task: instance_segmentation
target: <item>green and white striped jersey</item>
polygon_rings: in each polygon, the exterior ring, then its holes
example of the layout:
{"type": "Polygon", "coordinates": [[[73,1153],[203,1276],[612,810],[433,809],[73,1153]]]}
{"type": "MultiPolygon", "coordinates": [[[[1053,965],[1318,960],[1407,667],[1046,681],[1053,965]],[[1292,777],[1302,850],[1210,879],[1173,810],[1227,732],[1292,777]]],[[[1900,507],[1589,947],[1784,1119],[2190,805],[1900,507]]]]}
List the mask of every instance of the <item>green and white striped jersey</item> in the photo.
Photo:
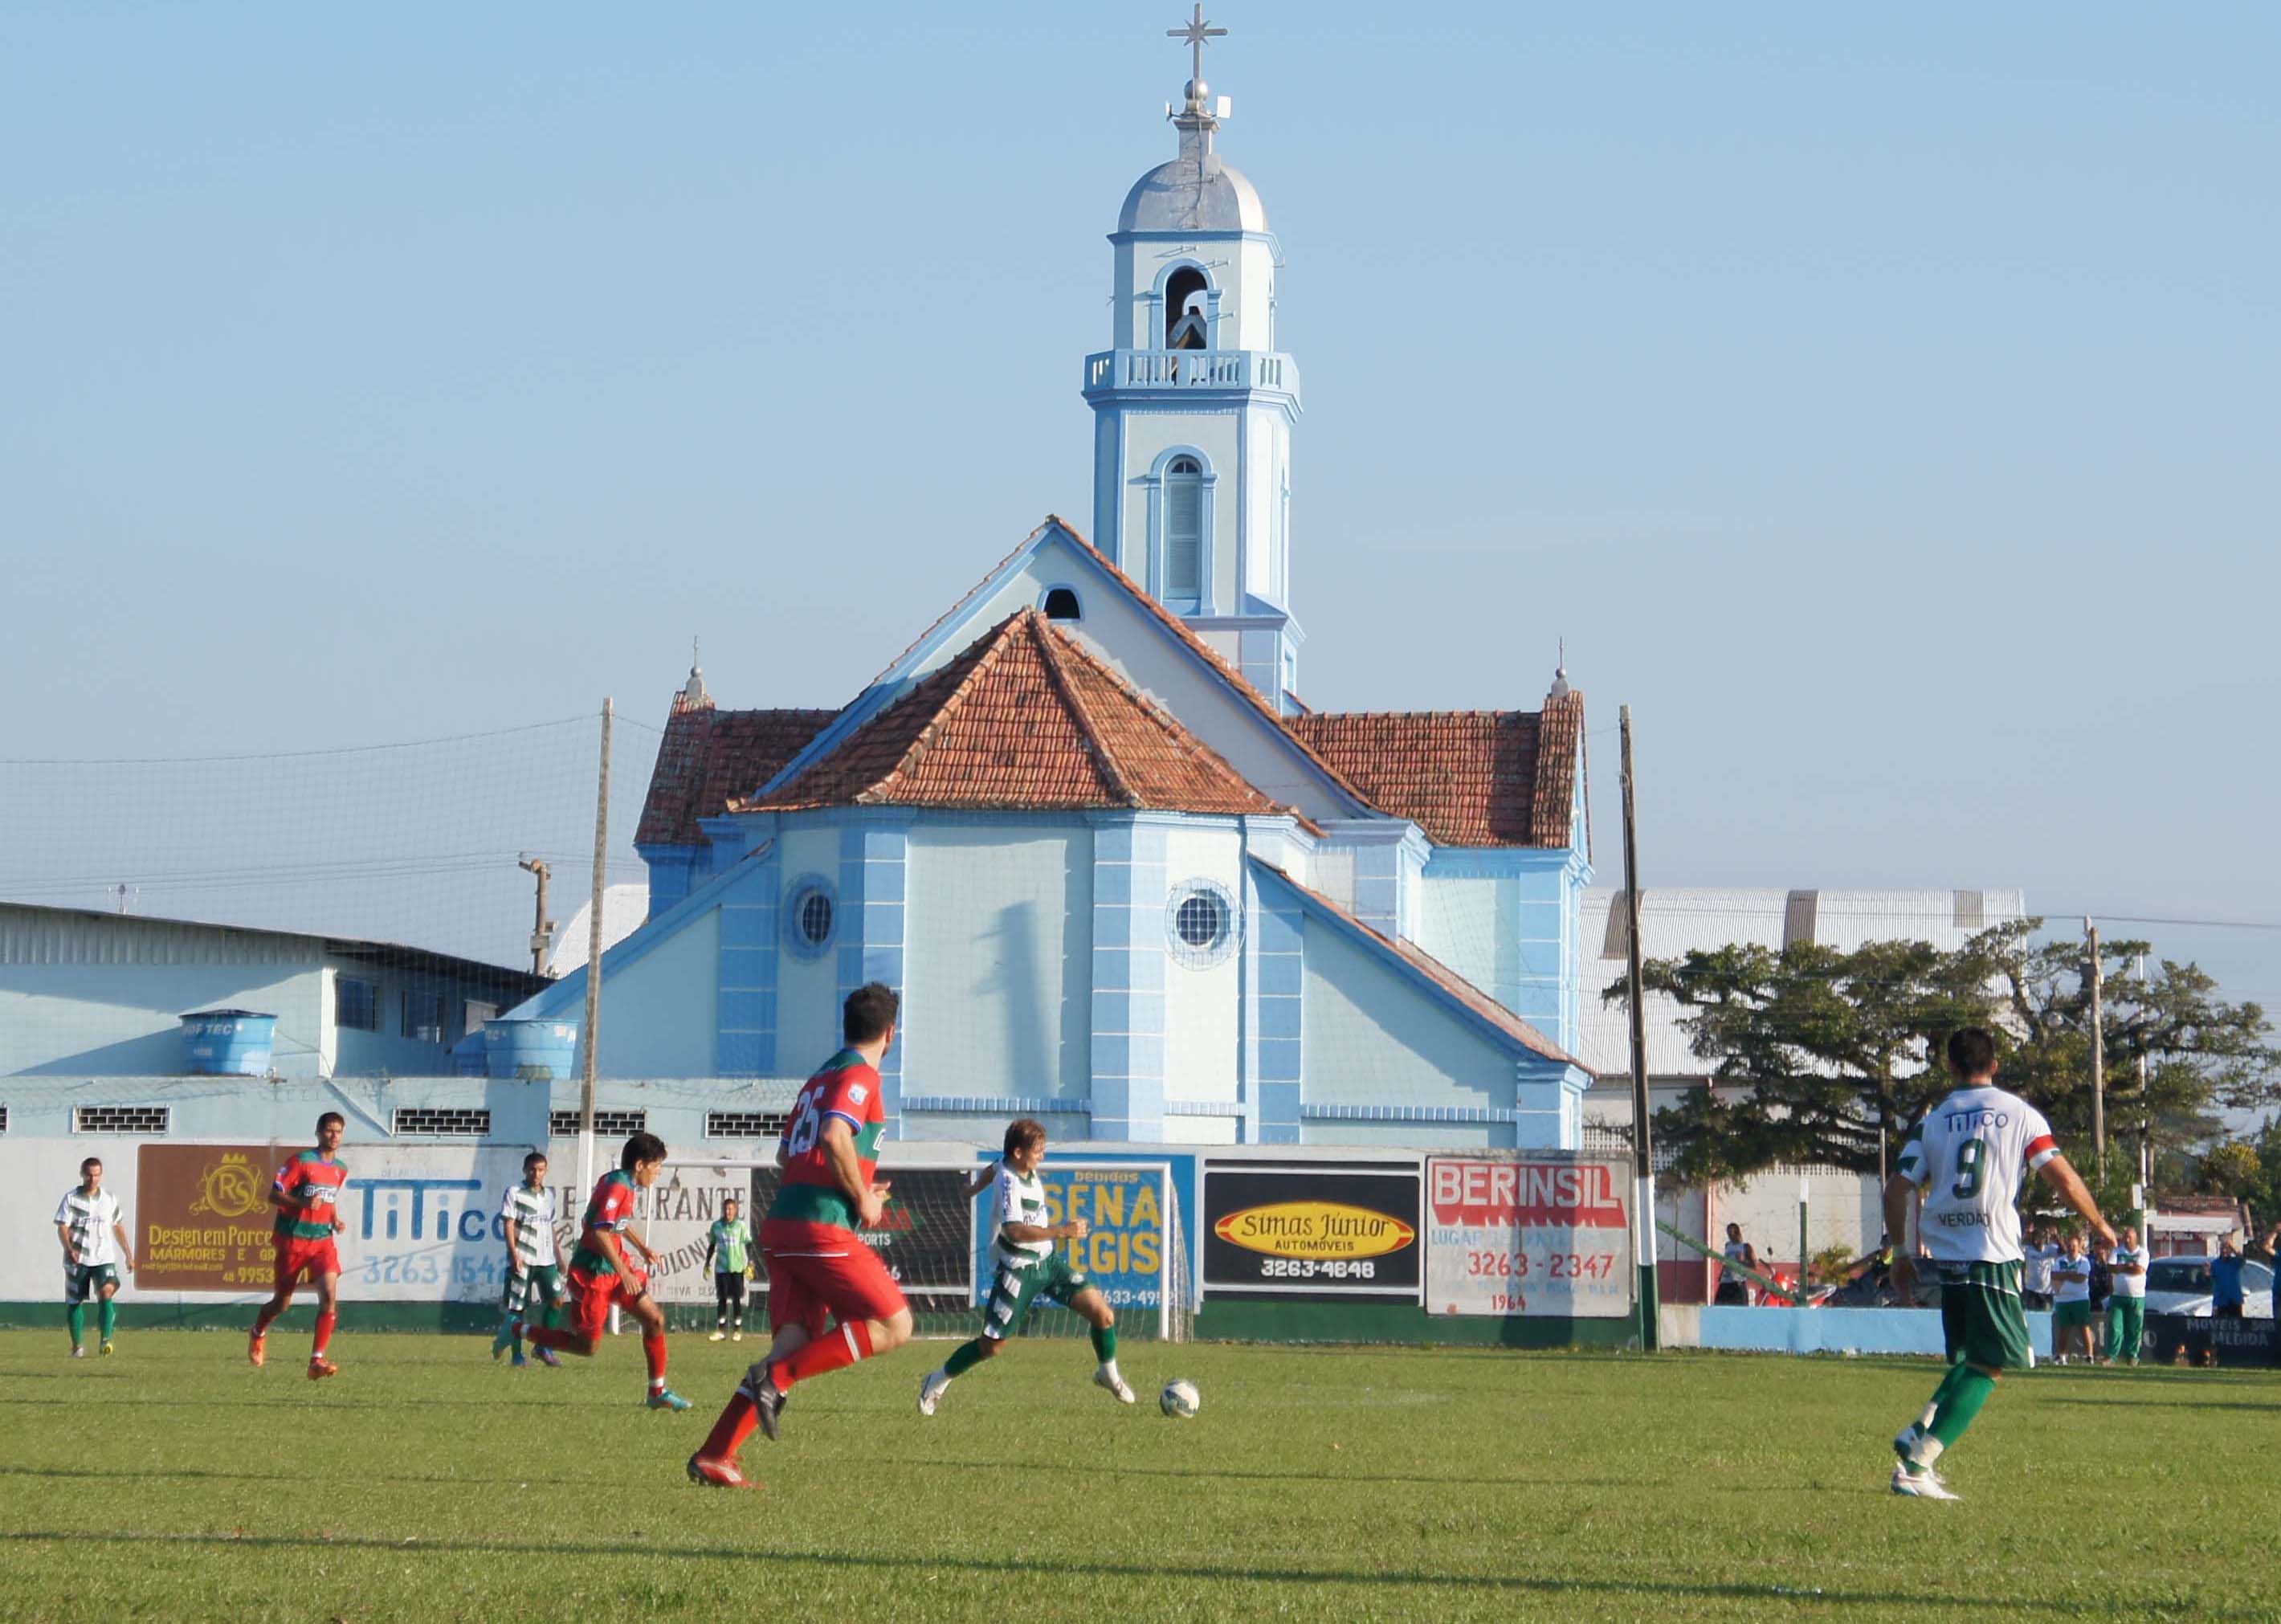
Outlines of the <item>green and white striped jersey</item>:
{"type": "Polygon", "coordinates": [[[557,1196],[551,1186],[534,1190],[521,1181],[508,1187],[499,1216],[518,1226],[514,1256],[522,1269],[553,1266],[559,1262],[555,1229],[558,1214],[557,1196]]]}
{"type": "Polygon", "coordinates": [[[122,1208],[109,1190],[99,1190],[90,1196],[74,1186],[60,1203],[53,1221],[67,1228],[79,1264],[85,1266],[115,1265],[120,1261],[112,1226],[121,1223],[122,1208]]]}
{"type": "Polygon", "coordinates": [[[1005,1238],[1002,1227],[1010,1222],[1043,1227],[1050,1224],[1045,1188],[1035,1172],[1025,1177],[1001,1163],[994,1185],[992,1257],[994,1263],[1021,1265],[1042,1259],[1054,1250],[1053,1241],[1013,1242],[1005,1238]]]}

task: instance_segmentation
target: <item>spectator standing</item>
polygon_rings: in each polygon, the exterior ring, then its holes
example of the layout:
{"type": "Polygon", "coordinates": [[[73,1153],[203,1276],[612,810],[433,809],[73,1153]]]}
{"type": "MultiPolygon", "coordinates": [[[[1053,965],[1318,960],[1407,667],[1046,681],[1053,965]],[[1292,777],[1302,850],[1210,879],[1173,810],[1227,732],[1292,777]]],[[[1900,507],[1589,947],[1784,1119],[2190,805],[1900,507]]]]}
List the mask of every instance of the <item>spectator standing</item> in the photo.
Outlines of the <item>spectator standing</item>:
{"type": "Polygon", "coordinates": [[[2052,1226],[2041,1225],[2035,1230],[2032,1241],[2023,1249],[2023,1306],[2029,1311],[2049,1311],[2053,1306],[2052,1273],[2054,1262],[2064,1255],[2064,1249],[2058,1244],[2052,1226]]]}
{"type": "Polygon", "coordinates": [[[2143,1336],[2147,1256],[2139,1245],[2138,1233],[2134,1227],[2125,1226],[2109,1260],[2113,1288],[2107,1314],[2107,1346],[2110,1363],[2139,1365],[2143,1336]]]}
{"type": "Polygon", "coordinates": [[[1722,1265],[1720,1280],[1714,1298],[1715,1304],[1748,1306],[1751,1301],[1747,1277],[1739,1270],[1759,1268],[1754,1248],[1743,1239],[1739,1224],[1731,1223],[1727,1226],[1727,1241],[1722,1249],[1727,1262],[1722,1265]]]}
{"type": "Polygon", "coordinates": [[[2057,1364],[2068,1365],[2079,1347],[2085,1363],[2091,1358],[2091,1311],[2090,1294],[2091,1261],[2085,1252],[2082,1234],[2072,1232],[2068,1236],[2063,1255],[2053,1265],[2054,1296],[2053,1319],[2053,1349],[2057,1364]]]}
{"type": "Polygon", "coordinates": [[[2240,1319],[2244,1317],[2243,1257],[2234,1236],[2230,1233],[2222,1241],[2219,1255],[2211,1260],[2210,1272],[2213,1301],[2212,1312],[2215,1318],[2240,1319]]]}
{"type": "Polygon", "coordinates": [[[2111,1299],[2113,1277],[2109,1262],[2110,1249],[2104,1241],[2094,1239],[2090,1247],[2091,1267],[2090,1295],[2092,1319],[2086,1340],[2093,1344],[2094,1364],[2101,1357],[2111,1360],[2113,1357],[2112,1348],[2106,1336],[2106,1320],[2107,1306],[2111,1299]]]}

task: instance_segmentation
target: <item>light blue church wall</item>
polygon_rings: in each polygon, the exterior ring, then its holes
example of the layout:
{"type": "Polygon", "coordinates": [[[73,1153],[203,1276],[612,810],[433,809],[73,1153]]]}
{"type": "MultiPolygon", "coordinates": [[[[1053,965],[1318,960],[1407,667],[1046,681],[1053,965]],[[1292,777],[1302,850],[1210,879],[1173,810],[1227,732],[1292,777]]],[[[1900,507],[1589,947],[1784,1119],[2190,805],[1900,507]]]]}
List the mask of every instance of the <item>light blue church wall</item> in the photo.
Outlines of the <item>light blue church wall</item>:
{"type": "Polygon", "coordinates": [[[857,925],[840,887],[840,827],[808,815],[786,815],[779,821],[773,854],[778,883],[777,940],[772,945],[777,965],[777,1069],[784,1074],[808,1075],[837,1051],[841,1042],[839,947],[857,939],[857,925]],[[819,950],[795,949],[792,942],[795,923],[789,908],[809,884],[819,882],[827,887],[836,908],[832,939],[819,950]]]}
{"type": "Polygon", "coordinates": [[[1419,947],[1520,1016],[1571,1054],[1581,1044],[1576,989],[1582,893],[1590,870],[1565,849],[1435,847],[1424,870],[1423,909],[1416,940],[1419,947]]]}
{"type": "Polygon", "coordinates": [[[607,977],[597,1071],[609,1077],[707,1076],[716,1071],[716,990],[722,916],[717,909],[699,914],[650,954],[607,977]]]}
{"type": "Polygon", "coordinates": [[[1166,831],[1165,872],[1168,908],[1192,888],[1210,888],[1224,904],[1230,922],[1228,939],[1208,950],[1193,949],[1179,938],[1170,916],[1167,921],[1164,1009],[1164,1139],[1190,1143],[1236,1143],[1242,1040],[1242,855],[1234,819],[1192,817],[1166,831]]]}
{"type": "Polygon", "coordinates": [[[1093,831],[1080,818],[973,820],[933,815],[914,822],[909,840],[909,955],[905,968],[905,1087],[911,1099],[1066,1100],[1083,1105],[1090,1090],[1093,831]]]}

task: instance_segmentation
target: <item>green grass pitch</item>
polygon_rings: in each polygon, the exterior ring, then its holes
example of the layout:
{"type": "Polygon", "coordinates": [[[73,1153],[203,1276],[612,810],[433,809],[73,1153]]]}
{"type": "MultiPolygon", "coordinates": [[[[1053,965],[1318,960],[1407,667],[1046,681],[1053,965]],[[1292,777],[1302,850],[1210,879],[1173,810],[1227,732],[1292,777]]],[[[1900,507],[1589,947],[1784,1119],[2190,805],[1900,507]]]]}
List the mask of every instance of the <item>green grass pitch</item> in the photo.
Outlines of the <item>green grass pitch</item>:
{"type": "Polygon", "coordinates": [[[915,1413],[916,1386],[950,1344],[928,1342],[802,1388],[787,1411],[785,1440],[746,1450],[764,1494],[700,1490],[682,1465],[758,1343],[676,1336],[671,1379],[699,1407],[681,1417],[644,1411],[638,1346],[629,1337],[560,1371],[494,1366],[478,1338],[344,1334],[339,1379],[305,1380],[305,1330],[274,1332],[267,1370],[248,1368],[239,1336],[174,1331],[122,1334],[116,1357],[70,1362],[61,1332],[0,1334],[0,1618],[452,1620],[793,1616],[828,1619],[1486,1618],[2274,1618],[2281,1374],[2227,1371],[2046,1371],[2007,1380],[1949,1465],[1963,1505],[1899,1500],[1887,1493],[1891,1435],[1926,1397],[1937,1374],[1929,1362],[1127,1344],[1125,1364],[1144,1403],[1128,1411],[1090,1385],[1083,1343],[1026,1341],[959,1382],[933,1421],[915,1413]],[[1157,1413],[1155,1390],[1174,1374],[1199,1382],[1204,1411],[1187,1423],[1157,1413]]]}

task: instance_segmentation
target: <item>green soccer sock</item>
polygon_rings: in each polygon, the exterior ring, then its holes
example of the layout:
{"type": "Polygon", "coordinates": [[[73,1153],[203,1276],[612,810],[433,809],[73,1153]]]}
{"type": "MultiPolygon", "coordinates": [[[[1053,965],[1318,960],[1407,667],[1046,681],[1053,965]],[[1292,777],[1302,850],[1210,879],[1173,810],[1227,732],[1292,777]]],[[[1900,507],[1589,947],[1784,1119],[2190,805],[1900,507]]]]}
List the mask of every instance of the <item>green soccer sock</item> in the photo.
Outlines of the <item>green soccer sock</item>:
{"type": "Polygon", "coordinates": [[[72,1341],[74,1347],[81,1346],[83,1342],[85,1325],[85,1305],[80,1302],[67,1304],[67,1320],[72,1341]]]}
{"type": "Polygon", "coordinates": [[[1104,1365],[1113,1363],[1117,1356],[1117,1336],[1114,1324],[1105,1327],[1094,1327],[1091,1333],[1092,1344],[1100,1362],[1104,1365]]]}
{"type": "Polygon", "coordinates": [[[105,1298],[101,1303],[99,1311],[100,1340],[105,1343],[112,1342],[117,1321],[117,1306],[114,1299],[105,1298]]]}
{"type": "Polygon", "coordinates": [[[1953,1447],[1972,1423],[1996,1387],[1996,1379],[1968,1365],[1959,1365],[1952,1373],[1946,1398],[1940,1404],[1929,1433],[1945,1449],[1953,1447]]]}
{"type": "Polygon", "coordinates": [[[943,1365],[944,1373],[952,1378],[961,1376],[984,1359],[983,1342],[978,1338],[962,1345],[951,1354],[943,1365]]]}

